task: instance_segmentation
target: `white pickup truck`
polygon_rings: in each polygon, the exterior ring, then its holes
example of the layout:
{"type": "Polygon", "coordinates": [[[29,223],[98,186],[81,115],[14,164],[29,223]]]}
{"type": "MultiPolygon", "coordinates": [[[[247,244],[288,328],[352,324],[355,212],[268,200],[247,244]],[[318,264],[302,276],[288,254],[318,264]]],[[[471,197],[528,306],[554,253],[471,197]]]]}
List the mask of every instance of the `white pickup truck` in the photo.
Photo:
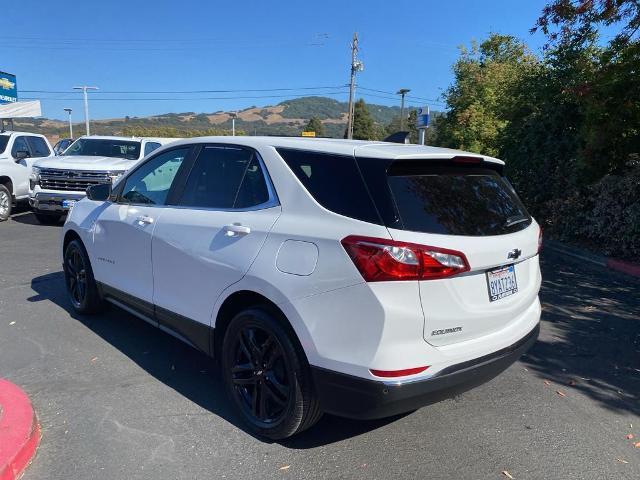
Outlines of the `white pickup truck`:
{"type": "Polygon", "coordinates": [[[64,155],[36,162],[31,176],[29,202],[39,222],[45,224],[56,224],[74,202],[84,197],[88,186],[103,183],[113,183],[141,159],[159,147],[177,139],[167,138],[96,136],[85,136],[78,139],[65,150],[64,155]]]}
{"type": "Polygon", "coordinates": [[[42,135],[24,132],[1,131],[0,136],[0,222],[9,219],[13,206],[16,202],[25,201],[29,198],[29,181],[32,170],[32,165],[40,158],[53,156],[52,149],[47,139],[42,135]]]}

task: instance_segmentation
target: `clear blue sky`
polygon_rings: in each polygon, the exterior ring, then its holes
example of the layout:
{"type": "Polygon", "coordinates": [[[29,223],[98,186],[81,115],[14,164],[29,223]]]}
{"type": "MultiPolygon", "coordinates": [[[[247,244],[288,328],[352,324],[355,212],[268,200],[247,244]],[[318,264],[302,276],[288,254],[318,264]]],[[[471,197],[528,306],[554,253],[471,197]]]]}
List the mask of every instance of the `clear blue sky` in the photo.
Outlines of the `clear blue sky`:
{"type": "MultiPolygon", "coordinates": [[[[528,34],[546,1],[535,0],[361,1],[259,1],[225,2],[184,0],[122,1],[21,0],[3,3],[0,36],[0,70],[16,74],[20,98],[35,97],[42,99],[44,117],[65,118],[64,107],[73,107],[75,121],[82,118],[80,94],[70,90],[74,85],[96,85],[102,90],[90,97],[91,118],[138,116],[169,112],[233,110],[255,105],[275,104],[290,97],[312,93],[325,94],[342,101],[347,99],[346,89],[213,93],[108,93],[115,92],[267,89],[313,87],[338,87],[348,82],[350,57],[349,44],[353,32],[358,31],[365,70],[357,80],[361,87],[393,93],[400,87],[412,88],[412,95],[436,101],[409,100],[414,104],[429,104],[436,110],[443,90],[452,82],[451,66],[458,56],[457,46],[485,38],[489,32],[512,34],[524,40],[536,52],[545,41],[541,34],[528,34]],[[40,90],[63,93],[30,93],[26,90],[40,90]],[[264,98],[227,98],[252,96],[264,98]]],[[[390,95],[361,90],[357,93],[371,103],[398,104],[390,95]]]]}

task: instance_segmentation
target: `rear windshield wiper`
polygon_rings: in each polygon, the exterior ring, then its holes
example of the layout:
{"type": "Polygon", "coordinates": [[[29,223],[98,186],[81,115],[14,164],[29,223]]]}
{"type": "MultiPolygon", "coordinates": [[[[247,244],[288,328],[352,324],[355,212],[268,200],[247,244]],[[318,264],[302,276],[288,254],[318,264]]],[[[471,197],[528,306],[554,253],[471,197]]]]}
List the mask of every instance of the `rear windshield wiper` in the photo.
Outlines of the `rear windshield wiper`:
{"type": "Polygon", "coordinates": [[[521,223],[529,221],[529,217],[527,216],[512,216],[514,217],[509,217],[506,221],[504,225],[504,227],[508,227],[521,223]]]}

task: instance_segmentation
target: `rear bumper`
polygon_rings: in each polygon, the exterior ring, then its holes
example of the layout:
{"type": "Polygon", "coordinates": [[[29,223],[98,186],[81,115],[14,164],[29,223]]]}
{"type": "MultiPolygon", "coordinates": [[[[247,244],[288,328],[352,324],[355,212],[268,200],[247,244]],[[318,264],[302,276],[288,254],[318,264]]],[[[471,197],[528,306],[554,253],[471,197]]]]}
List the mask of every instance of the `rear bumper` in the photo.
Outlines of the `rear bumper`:
{"type": "Polygon", "coordinates": [[[395,384],[393,383],[369,380],[312,366],[312,372],[317,393],[323,410],[331,414],[358,419],[371,419],[382,418],[411,411],[419,408],[457,395],[489,381],[511,365],[534,344],[539,335],[539,324],[520,340],[509,346],[493,353],[473,360],[445,368],[435,376],[425,380],[395,384]]]}
{"type": "Polygon", "coordinates": [[[85,197],[85,193],[71,192],[58,193],[38,192],[30,194],[29,202],[30,206],[35,210],[45,213],[56,213],[60,214],[68,212],[68,207],[63,206],[63,200],[71,200],[78,201],[85,197]]]}

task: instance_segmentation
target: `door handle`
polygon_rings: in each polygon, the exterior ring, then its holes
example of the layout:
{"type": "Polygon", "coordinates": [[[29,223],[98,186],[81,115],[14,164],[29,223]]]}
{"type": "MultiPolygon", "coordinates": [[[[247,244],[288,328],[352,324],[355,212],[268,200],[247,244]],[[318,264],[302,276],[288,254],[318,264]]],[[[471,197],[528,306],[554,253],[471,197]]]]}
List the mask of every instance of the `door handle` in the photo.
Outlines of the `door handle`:
{"type": "Polygon", "coordinates": [[[250,227],[242,225],[238,223],[227,225],[224,228],[227,236],[246,235],[250,233],[251,231],[250,227]]]}
{"type": "Polygon", "coordinates": [[[138,217],[137,216],[137,221],[140,225],[149,224],[153,224],[154,222],[154,218],[149,216],[143,215],[138,217]]]}

